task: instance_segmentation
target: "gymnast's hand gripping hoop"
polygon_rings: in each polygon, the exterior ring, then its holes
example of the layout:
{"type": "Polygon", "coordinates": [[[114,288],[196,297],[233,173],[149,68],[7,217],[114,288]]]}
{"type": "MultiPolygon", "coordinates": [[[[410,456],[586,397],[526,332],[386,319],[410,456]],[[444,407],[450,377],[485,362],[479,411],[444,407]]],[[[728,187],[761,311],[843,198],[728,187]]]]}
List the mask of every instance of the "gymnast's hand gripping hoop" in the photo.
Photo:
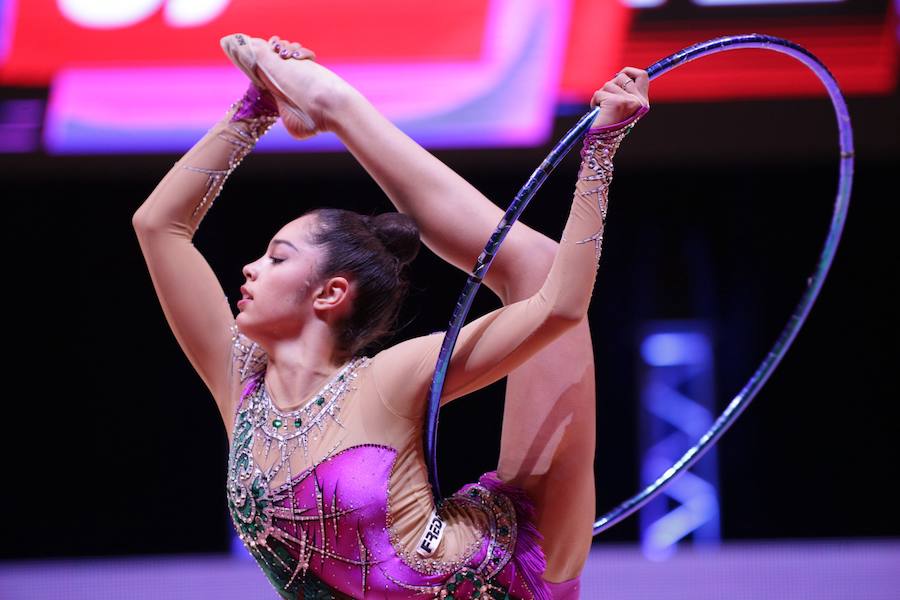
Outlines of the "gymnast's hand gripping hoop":
{"type": "MultiPolygon", "coordinates": [[[[846,103],[833,76],[819,60],[804,48],[787,40],[759,34],[746,34],[717,38],[691,46],[651,65],[647,70],[651,80],[683,64],[698,58],[723,51],[746,48],[760,48],[787,54],[807,66],[823,83],[832,101],[837,118],[840,151],[838,187],[830,229],[812,275],[808,280],[806,289],[777,340],[753,375],[700,440],[651,484],[598,519],[593,525],[594,536],[614,525],[638,510],[661,492],[681,473],[695,464],[735,421],[763,386],[783,357],[806,318],[819,292],[830,267],[839,242],[849,204],[853,173],[853,149],[852,130],[846,103]]],[[[438,417],[442,392],[450,358],[463,323],[470,309],[474,296],[509,230],[550,173],[587,130],[599,112],[600,108],[594,108],[580,119],[557,144],[516,195],[476,262],[456,305],[437,360],[435,371],[428,395],[428,407],[424,440],[430,483],[437,503],[443,501],[436,468],[436,450],[438,417]]]]}

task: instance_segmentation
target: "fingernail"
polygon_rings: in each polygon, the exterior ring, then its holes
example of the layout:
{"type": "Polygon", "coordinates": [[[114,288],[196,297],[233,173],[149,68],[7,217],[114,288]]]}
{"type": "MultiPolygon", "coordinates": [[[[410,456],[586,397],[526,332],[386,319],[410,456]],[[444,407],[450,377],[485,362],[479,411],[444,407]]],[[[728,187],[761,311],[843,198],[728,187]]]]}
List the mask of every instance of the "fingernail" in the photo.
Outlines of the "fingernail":
{"type": "Polygon", "coordinates": [[[295,51],[292,53],[292,57],[296,59],[296,58],[300,58],[301,54],[299,51],[295,51]]]}
{"type": "Polygon", "coordinates": [[[274,46],[275,51],[278,52],[281,50],[281,45],[278,43],[277,42],[274,46]]]}
{"type": "Polygon", "coordinates": [[[288,58],[289,56],[289,52],[287,49],[280,51],[280,56],[283,58],[288,58]]]}

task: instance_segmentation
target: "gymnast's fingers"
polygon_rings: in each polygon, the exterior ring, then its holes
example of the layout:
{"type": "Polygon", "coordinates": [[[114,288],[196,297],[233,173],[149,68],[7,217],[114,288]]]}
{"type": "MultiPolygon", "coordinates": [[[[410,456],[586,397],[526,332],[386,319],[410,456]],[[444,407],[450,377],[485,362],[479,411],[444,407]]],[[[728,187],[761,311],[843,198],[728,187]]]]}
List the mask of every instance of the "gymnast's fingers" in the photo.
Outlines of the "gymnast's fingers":
{"type": "Polygon", "coordinates": [[[610,81],[594,94],[591,102],[592,106],[599,107],[599,112],[591,127],[602,127],[622,122],[642,108],[641,99],[635,95],[626,92],[614,82],[610,81]]]}
{"type": "Polygon", "coordinates": [[[605,83],[602,88],[595,92],[591,100],[591,107],[601,106],[605,104],[609,105],[611,101],[610,96],[619,96],[623,99],[632,97],[633,96],[626,91],[614,79],[605,83]]]}
{"type": "Polygon", "coordinates": [[[625,67],[620,72],[634,81],[633,85],[629,85],[625,90],[640,97],[644,106],[649,106],[649,76],[646,70],[631,67],[625,67]]]}

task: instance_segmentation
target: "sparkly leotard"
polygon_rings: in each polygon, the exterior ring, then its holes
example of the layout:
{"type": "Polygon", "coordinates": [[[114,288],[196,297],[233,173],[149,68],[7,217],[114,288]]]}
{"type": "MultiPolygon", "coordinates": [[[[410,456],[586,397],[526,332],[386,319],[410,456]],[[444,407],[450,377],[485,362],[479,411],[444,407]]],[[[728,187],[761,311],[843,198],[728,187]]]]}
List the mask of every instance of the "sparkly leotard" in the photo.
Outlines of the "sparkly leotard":
{"type": "MultiPolygon", "coordinates": [[[[249,378],[235,417],[227,486],[230,512],[240,537],[281,595],[286,598],[350,597],[355,598],[542,598],[540,575],[544,565],[533,527],[526,522],[531,513],[522,493],[502,484],[492,473],[484,476],[478,484],[468,485],[448,500],[439,512],[451,534],[463,528],[475,533],[474,540],[448,561],[424,558],[404,549],[393,526],[390,500],[409,503],[414,496],[390,493],[391,482],[412,475],[400,473],[421,444],[415,427],[401,448],[376,443],[332,444],[334,437],[349,438],[366,412],[356,405],[365,395],[355,394],[360,382],[367,383],[369,359],[357,359],[346,366],[329,385],[298,409],[283,412],[274,407],[265,387],[262,370],[249,378]],[[309,468],[296,468],[319,452],[309,468]]],[[[247,340],[236,333],[236,349],[247,348],[247,340]]]]}
{"type": "MultiPolygon", "coordinates": [[[[318,393],[298,407],[279,406],[265,386],[266,355],[234,327],[234,316],[213,273],[191,239],[227,177],[275,119],[271,106],[260,112],[244,111],[248,98],[258,106],[259,94],[251,89],[244,101],[193,148],[160,183],[135,216],[138,237],[165,314],[179,342],[215,398],[231,438],[227,489],[230,512],[239,535],[283,598],[549,598],[549,592],[541,577],[545,564],[526,495],[489,474],[454,495],[435,511],[421,447],[425,394],[440,346],[440,334],[407,340],[368,359],[355,359],[318,393]],[[436,520],[442,524],[439,537],[427,538],[436,520]]],[[[541,290],[529,299],[495,310],[464,327],[454,350],[442,400],[447,402],[502,378],[583,318],[589,303],[602,240],[613,155],[625,132],[605,131],[587,137],[573,205],[555,261],[541,290]]]]}

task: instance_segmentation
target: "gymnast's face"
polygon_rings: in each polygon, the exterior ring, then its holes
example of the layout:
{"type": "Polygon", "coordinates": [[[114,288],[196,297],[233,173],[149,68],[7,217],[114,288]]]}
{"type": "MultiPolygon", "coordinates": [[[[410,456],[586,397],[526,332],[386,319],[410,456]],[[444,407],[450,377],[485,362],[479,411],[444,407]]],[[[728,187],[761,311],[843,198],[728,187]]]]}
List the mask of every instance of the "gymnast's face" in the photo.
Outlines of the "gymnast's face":
{"type": "Polygon", "coordinates": [[[236,322],[243,333],[256,341],[284,339],[296,337],[305,325],[314,315],[313,300],[321,290],[317,268],[323,258],[321,249],[310,241],[312,230],[316,225],[316,216],[306,214],[282,227],[270,242],[264,255],[241,270],[247,280],[241,290],[243,298],[236,303],[239,311],[236,322]]]}

